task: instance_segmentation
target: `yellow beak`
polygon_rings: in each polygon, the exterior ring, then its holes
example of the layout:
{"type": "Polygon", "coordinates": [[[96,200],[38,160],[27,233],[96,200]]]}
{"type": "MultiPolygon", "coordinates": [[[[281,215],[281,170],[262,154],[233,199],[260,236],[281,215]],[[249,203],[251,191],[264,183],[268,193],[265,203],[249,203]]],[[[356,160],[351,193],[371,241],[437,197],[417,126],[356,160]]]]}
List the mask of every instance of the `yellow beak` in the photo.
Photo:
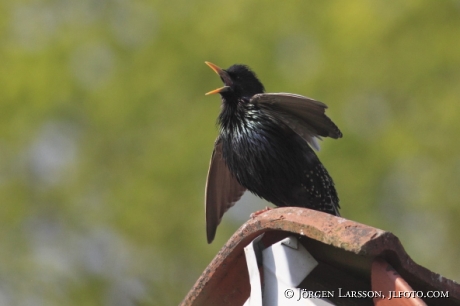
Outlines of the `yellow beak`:
{"type": "Polygon", "coordinates": [[[224,92],[230,89],[232,87],[230,87],[233,83],[230,77],[226,71],[214,64],[206,61],[205,64],[209,66],[214,72],[220,76],[225,85],[225,86],[222,87],[211,91],[206,93],[205,95],[208,95],[220,93],[224,92]]]}

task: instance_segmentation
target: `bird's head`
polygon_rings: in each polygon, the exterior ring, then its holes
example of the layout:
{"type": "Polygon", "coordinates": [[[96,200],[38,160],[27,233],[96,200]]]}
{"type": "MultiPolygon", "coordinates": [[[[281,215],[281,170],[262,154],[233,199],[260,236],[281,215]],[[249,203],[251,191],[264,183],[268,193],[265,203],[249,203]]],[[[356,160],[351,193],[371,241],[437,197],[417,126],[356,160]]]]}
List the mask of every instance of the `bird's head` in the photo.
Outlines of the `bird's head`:
{"type": "Polygon", "coordinates": [[[250,98],[256,94],[264,92],[264,87],[255,74],[248,66],[237,64],[233,65],[227,69],[223,69],[209,62],[205,62],[209,67],[219,75],[224,84],[224,86],[209,92],[205,94],[207,95],[219,93],[224,100],[231,100],[245,97],[250,98]]]}

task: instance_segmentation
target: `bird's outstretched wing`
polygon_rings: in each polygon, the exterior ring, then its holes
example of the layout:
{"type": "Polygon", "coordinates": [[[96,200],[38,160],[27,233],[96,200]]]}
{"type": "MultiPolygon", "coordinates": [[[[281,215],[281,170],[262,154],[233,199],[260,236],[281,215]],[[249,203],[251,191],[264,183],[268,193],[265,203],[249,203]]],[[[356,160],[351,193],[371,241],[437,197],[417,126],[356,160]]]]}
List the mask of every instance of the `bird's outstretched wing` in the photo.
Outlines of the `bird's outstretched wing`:
{"type": "Polygon", "coordinates": [[[342,134],[338,128],[329,117],[324,114],[327,107],[324,103],[299,95],[287,93],[265,93],[255,95],[251,98],[251,102],[263,109],[272,116],[280,120],[306,141],[314,148],[319,150],[319,146],[316,139],[322,137],[341,138],[342,134]]]}
{"type": "Polygon", "coordinates": [[[211,243],[214,239],[217,227],[221,221],[223,214],[239,200],[245,191],[247,189],[240,185],[225,163],[222,153],[222,144],[219,138],[215,142],[214,150],[211,159],[208,174],[205,193],[206,227],[208,244],[211,243]]]}

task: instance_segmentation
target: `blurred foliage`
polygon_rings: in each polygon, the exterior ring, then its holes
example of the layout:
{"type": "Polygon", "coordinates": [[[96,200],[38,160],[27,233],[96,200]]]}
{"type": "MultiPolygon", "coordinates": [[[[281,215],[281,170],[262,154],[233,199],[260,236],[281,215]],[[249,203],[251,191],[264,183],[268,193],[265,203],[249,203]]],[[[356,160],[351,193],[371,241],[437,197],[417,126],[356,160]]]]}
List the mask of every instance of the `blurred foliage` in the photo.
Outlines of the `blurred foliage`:
{"type": "Polygon", "coordinates": [[[225,68],[236,62],[251,65],[270,92],[291,92],[309,96],[329,104],[328,113],[344,132],[344,138],[337,141],[325,139],[319,156],[336,181],[344,217],[394,232],[415,261],[450,278],[460,280],[460,245],[458,240],[460,209],[460,118],[460,1],[382,1],[293,1],[287,2],[227,1],[23,0],[0,2],[0,102],[0,198],[0,305],[171,305],[178,304],[226,240],[259,204],[238,204],[224,220],[212,245],[206,244],[203,203],[204,186],[209,159],[217,132],[215,124],[219,109],[219,97],[204,97],[204,93],[220,85],[220,79],[203,63],[206,59],[225,68]]]}

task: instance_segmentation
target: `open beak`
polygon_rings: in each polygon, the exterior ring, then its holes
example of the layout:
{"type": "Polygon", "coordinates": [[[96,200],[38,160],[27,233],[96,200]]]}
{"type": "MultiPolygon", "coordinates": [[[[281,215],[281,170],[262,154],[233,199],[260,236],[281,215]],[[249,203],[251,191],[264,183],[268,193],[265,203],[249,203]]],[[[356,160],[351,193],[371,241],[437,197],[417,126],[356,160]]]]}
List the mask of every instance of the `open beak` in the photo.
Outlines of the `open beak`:
{"type": "Polygon", "coordinates": [[[208,62],[205,62],[210,68],[220,76],[225,85],[225,86],[222,87],[211,91],[204,95],[208,95],[220,93],[230,90],[231,87],[230,87],[233,83],[228,73],[216,65],[212,63],[208,62]]]}

